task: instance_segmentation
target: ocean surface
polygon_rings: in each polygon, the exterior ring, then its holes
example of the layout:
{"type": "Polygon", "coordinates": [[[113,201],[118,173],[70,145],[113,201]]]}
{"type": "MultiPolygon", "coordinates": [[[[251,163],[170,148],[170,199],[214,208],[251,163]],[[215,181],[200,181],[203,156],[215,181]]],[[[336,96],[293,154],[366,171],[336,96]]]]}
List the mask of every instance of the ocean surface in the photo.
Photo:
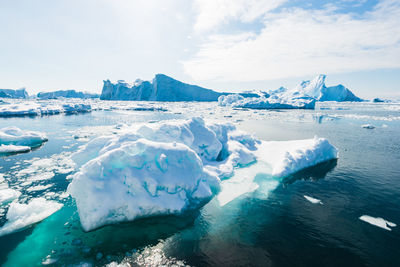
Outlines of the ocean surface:
{"type": "MultiPolygon", "coordinates": [[[[85,114],[30,117],[0,118],[0,127],[16,126],[22,129],[45,132],[49,139],[43,146],[29,153],[0,157],[0,170],[10,187],[22,192],[18,202],[24,203],[33,198],[42,197],[63,203],[64,207],[43,221],[24,230],[0,237],[0,266],[39,266],[44,265],[65,266],[104,266],[111,263],[154,266],[308,266],[400,266],[400,105],[382,103],[318,103],[316,110],[235,110],[228,107],[218,107],[216,103],[156,103],[166,109],[141,111],[112,109],[93,111],[85,114]],[[304,170],[278,182],[277,187],[261,179],[257,190],[241,196],[221,207],[215,198],[198,211],[182,216],[168,216],[138,220],[134,222],[108,226],[86,233],[81,228],[74,201],[64,194],[70,181],[67,176],[73,173],[68,157],[82,145],[96,136],[112,133],[117,125],[190,118],[198,115],[207,120],[233,123],[239,128],[263,140],[292,140],[325,137],[339,150],[339,159],[304,170]],[[358,219],[364,215],[383,218],[398,225],[389,231],[358,219]],[[321,200],[323,204],[313,204],[303,196],[308,196],[321,200]],[[50,172],[54,173],[53,177],[46,179],[32,179],[32,177],[45,177],[50,172]],[[366,124],[374,125],[374,129],[362,128],[366,124]],[[34,186],[40,186],[36,191],[29,190],[34,186]]],[[[0,209],[0,228],[6,221],[7,206],[0,209]]]]}

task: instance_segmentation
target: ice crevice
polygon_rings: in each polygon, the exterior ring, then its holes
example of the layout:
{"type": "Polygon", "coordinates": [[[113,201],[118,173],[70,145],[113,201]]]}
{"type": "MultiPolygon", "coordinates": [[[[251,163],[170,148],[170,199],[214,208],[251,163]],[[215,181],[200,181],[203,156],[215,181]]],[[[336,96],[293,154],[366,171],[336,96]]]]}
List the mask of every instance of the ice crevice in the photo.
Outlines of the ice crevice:
{"type": "Polygon", "coordinates": [[[256,190],[259,186],[256,180],[269,180],[268,185],[263,185],[271,190],[279,184],[280,180],[297,171],[338,157],[337,149],[324,138],[316,138],[305,140],[277,142],[260,140],[228,124],[206,123],[201,117],[183,121],[170,121],[125,127],[115,135],[96,137],[70,156],[76,165],[77,171],[73,176],[68,191],[75,200],[83,229],[87,231],[106,225],[126,221],[131,221],[139,218],[159,215],[180,214],[188,210],[198,209],[207,203],[216,195],[221,206],[225,205],[239,196],[256,190]]]}

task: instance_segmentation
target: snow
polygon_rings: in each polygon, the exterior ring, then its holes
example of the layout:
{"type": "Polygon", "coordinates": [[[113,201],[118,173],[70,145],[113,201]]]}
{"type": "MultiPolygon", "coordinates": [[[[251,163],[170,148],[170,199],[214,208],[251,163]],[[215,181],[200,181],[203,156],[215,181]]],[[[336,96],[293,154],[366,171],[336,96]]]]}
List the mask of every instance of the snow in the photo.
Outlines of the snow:
{"type": "Polygon", "coordinates": [[[21,230],[31,225],[43,220],[54,213],[62,207],[63,205],[54,201],[49,201],[43,198],[34,198],[29,203],[25,204],[16,203],[16,202],[11,203],[6,216],[7,221],[1,229],[0,227],[0,236],[1,236],[17,231],[21,230]]]}
{"type": "Polygon", "coordinates": [[[45,134],[40,132],[32,131],[22,130],[16,127],[11,126],[0,129],[0,153],[23,152],[28,151],[32,148],[40,146],[44,142],[48,140],[45,134]]]}
{"type": "Polygon", "coordinates": [[[368,223],[384,229],[389,231],[393,230],[389,227],[396,227],[397,225],[382,218],[378,217],[375,217],[377,218],[367,215],[362,215],[359,219],[368,223]]]}
{"type": "Polygon", "coordinates": [[[323,204],[321,200],[308,196],[304,195],[304,198],[310,202],[314,204],[321,204],[321,205],[323,204]]]}
{"type": "Polygon", "coordinates": [[[101,136],[93,139],[71,156],[79,170],[72,177],[72,181],[68,188],[68,193],[75,199],[83,229],[87,231],[109,224],[145,217],[170,214],[179,214],[192,209],[198,209],[214,197],[223,188],[221,202],[227,203],[241,194],[258,189],[253,180],[260,174],[265,174],[271,177],[283,178],[299,170],[337,157],[337,150],[326,139],[316,138],[308,140],[281,142],[270,142],[260,141],[228,124],[205,123],[202,118],[195,118],[185,121],[171,121],[125,127],[117,135],[101,136]],[[221,183],[221,180],[232,181],[231,184],[221,183]],[[241,173],[246,175],[246,181],[243,180],[241,173]]]}

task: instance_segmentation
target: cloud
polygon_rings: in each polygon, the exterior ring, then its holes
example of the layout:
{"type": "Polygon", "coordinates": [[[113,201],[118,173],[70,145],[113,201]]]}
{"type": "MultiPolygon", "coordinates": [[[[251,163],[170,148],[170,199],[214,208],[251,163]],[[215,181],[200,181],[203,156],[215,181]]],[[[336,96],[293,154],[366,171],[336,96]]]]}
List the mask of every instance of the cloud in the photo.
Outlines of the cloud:
{"type": "Polygon", "coordinates": [[[250,22],[263,15],[267,12],[274,9],[288,0],[194,0],[194,7],[198,14],[195,25],[194,24],[195,31],[200,32],[210,30],[219,25],[227,22],[232,19],[238,19],[243,22],[250,22]]]}
{"type": "Polygon", "coordinates": [[[344,13],[337,13],[334,7],[322,10],[295,8],[289,8],[273,13],[266,7],[262,13],[260,9],[256,12],[248,8],[246,2],[236,1],[242,8],[236,6],[230,11],[216,17],[215,10],[208,16],[212,18],[207,24],[201,21],[209,15],[200,13],[195,27],[205,28],[223,23],[228,18],[234,16],[239,20],[254,19],[261,16],[263,27],[259,33],[250,32],[232,35],[222,34],[214,34],[208,37],[206,42],[201,45],[198,52],[190,59],[183,62],[184,71],[195,80],[244,81],[266,80],[311,75],[318,73],[339,73],[353,71],[400,67],[400,2],[395,0],[385,0],[376,5],[372,10],[362,14],[344,13]]]}

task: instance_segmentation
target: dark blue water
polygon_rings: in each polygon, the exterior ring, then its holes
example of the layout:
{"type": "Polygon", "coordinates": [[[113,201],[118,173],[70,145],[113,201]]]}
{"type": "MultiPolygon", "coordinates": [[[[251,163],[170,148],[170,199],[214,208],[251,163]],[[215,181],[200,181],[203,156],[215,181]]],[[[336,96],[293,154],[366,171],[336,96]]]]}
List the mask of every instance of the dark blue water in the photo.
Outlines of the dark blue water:
{"type": "MultiPolygon", "coordinates": [[[[69,198],[62,200],[65,206],[59,211],[40,223],[23,231],[0,237],[0,262],[6,266],[38,266],[49,256],[59,266],[85,262],[99,267],[113,261],[156,266],[161,264],[170,265],[183,263],[194,266],[400,266],[400,226],[395,227],[388,231],[359,220],[361,214],[384,218],[400,225],[400,130],[399,109],[389,109],[376,105],[358,105],[328,106],[324,109],[312,111],[231,111],[210,106],[198,107],[189,105],[179,108],[181,112],[131,112],[99,111],[88,114],[67,116],[60,115],[41,118],[20,118],[0,119],[0,127],[12,125],[25,129],[44,131],[49,135],[49,141],[43,147],[31,153],[16,155],[0,159],[1,173],[12,173],[27,167],[23,161],[37,157],[44,158],[77,149],[86,139],[74,138],[75,132],[85,126],[101,126],[188,117],[199,114],[206,118],[237,122],[238,127],[264,140],[287,140],[311,138],[315,135],[326,138],[339,149],[339,159],[304,170],[280,182],[277,188],[271,189],[260,180],[260,187],[257,191],[241,196],[221,208],[215,199],[197,212],[183,216],[171,216],[148,219],[106,227],[87,233],[81,230],[74,203],[69,198]],[[305,199],[304,194],[322,200],[323,205],[312,204],[305,199]],[[365,129],[360,126],[369,122],[377,127],[372,130],[365,129]]],[[[51,192],[64,193],[69,182],[65,177],[71,173],[57,174],[51,179],[37,184],[53,183],[52,187],[43,192],[27,192],[15,176],[6,178],[11,187],[18,186],[26,200],[51,192]]],[[[5,221],[4,215],[0,222],[0,227],[5,221]]],[[[168,110],[175,108],[169,103],[168,110]]]]}

